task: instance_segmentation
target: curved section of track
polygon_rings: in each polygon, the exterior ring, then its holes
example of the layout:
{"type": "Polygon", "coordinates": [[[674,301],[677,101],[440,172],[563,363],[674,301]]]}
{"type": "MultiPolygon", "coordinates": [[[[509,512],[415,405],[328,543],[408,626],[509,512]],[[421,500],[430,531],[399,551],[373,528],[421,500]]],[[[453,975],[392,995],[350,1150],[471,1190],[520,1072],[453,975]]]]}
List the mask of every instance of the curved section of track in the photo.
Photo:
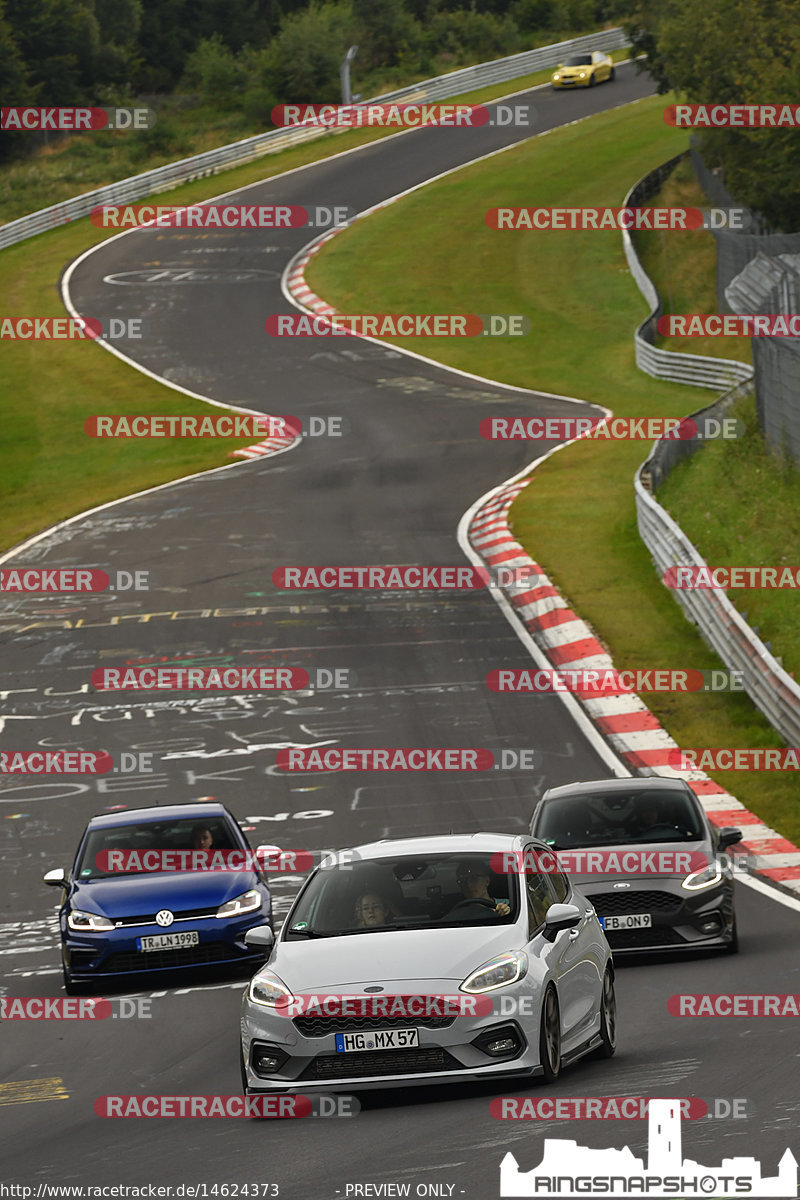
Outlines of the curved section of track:
{"type": "MultiPolygon", "coordinates": [[[[556,697],[521,699],[487,692],[488,669],[518,665],[524,651],[486,593],[293,593],[274,590],[271,571],[284,563],[464,563],[455,537],[459,518],[480,495],[520,470],[533,451],[522,443],[476,443],[477,414],[500,397],[506,410],[559,416],[574,403],[478,381],[371,342],[326,343],[265,337],[264,316],[284,310],[280,272],[308,237],[306,231],[138,231],[102,244],[71,271],[69,293],[77,311],[146,319],[139,366],[193,392],[261,411],[345,417],[346,437],[306,440],[292,452],[177,483],[107,508],[52,531],[25,552],[25,563],[149,569],[154,590],[69,602],[28,596],[4,604],[0,627],[6,646],[3,748],[43,746],[154,752],[156,774],[79,781],[14,782],[0,789],[3,987],[8,995],[59,994],[52,901],[39,882],[43,869],[67,863],[87,816],[111,807],[214,795],[228,804],[257,840],[313,848],[443,829],[518,831],[526,826],[534,800],[547,785],[608,773],[608,767],[556,697]],[[149,696],[93,694],[86,683],[93,667],[150,661],[346,668],[358,679],[347,691],[298,695],[149,696]],[[273,768],[276,747],[287,745],[466,745],[536,749],[536,769],[476,776],[282,775],[273,768]]],[[[4,1180],[87,1184],[276,1183],[283,1198],[344,1197],[349,1184],[437,1185],[441,1196],[489,1197],[498,1193],[500,1159],[512,1148],[525,1169],[539,1159],[541,1127],[493,1121],[485,1085],[367,1096],[356,1121],[100,1121],[92,1105],[104,1093],[224,1094],[237,1092],[238,983],[221,982],[154,994],[150,1019],[44,1027],[20,1022],[4,1044],[0,1097],[4,1121],[4,1180]],[[26,1102],[5,1086],[30,1081],[26,1102]]],[[[611,1064],[583,1063],[551,1090],[555,1095],[745,1095],[755,1101],[755,1118],[685,1130],[687,1153],[711,1163],[731,1153],[758,1154],[770,1170],[786,1143],[784,1120],[792,1105],[794,1062],[779,1047],[790,1032],[783,1021],[712,1024],[668,1018],[665,998],[676,991],[721,991],[719,960],[642,965],[619,971],[620,1051],[611,1064]]],[[[389,196],[521,139],[520,131],[488,126],[478,130],[421,129],[235,192],[248,202],[347,205],[361,211],[389,196]]],[[[740,896],[743,956],[725,961],[725,990],[794,990],[790,946],[798,946],[797,913],[765,895],[740,896]]],[[[613,86],[582,93],[533,92],[539,132],[651,93],[651,86],[626,65],[613,86]]],[[[550,1123],[545,1132],[597,1146],[626,1144],[644,1153],[646,1126],[550,1123]]],[[[298,880],[275,880],[276,913],[283,914],[298,880]]]]}

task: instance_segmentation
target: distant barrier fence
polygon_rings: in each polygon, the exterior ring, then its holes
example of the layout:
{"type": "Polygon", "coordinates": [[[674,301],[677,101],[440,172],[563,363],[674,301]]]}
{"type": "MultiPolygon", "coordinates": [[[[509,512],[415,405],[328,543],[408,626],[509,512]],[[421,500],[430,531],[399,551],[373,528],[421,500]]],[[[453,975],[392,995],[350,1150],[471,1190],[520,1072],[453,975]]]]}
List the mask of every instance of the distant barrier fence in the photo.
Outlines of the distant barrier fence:
{"type": "MultiPolygon", "coordinates": [[[[673,595],[686,614],[729,669],[740,671],[744,687],[751,699],[790,746],[800,745],[800,685],[787,673],[721,589],[675,589],[673,595]]],[[[674,565],[703,566],[708,565],[685,533],[652,494],[678,462],[698,451],[703,443],[695,439],[657,441],[649,457],[636,473],[634,481],[638,529],[660,575],[674,565]]],[[[715,370],[718,382],[726,386],[726,377],[721,368],[725,360],[707,359],[713,365],[702,383],[694,365],[699,356],[679,354],[650,346],[659,377],[708,386],[715,370]],[[663,372],[665,358],[688,360],[668,374],[663,372]]],[[[642,267],[627,231],[623,231],[626,257],[637,284],[654,311],[648,320],[653,328],[661,307],[658,292],[642,267]]],[[[752,372],[749,366],[737,383],[715,402],[690,415],[694,420],[725,415],[738,399],[753,390],[752,372]]],[[[648,175],[630,192],[626,205],[656,192],[682,155],[648,175]]],[[[641,366],[639,355],[643,325],[636,330],[637,364],[641,366]]],[[[729,364],[741,369],[747,364],[729,364]]]]}
{"type": "MultiPolygon", "coordinates": [[[[38,211],[0,226],[0,249],[87,215],[97,206],[129,203],[145,197],[246,163],[268,154],[339,132],[315,125],[274,130],[162,166],[38,211]]],[[[387,103],[418,100],[438,101],[554,67],[568,55],[600,49],[609,51],[625,47],[629,43],[622,28],[614,28],[469,67],[413,84],[361,103],[387,103]]]]}

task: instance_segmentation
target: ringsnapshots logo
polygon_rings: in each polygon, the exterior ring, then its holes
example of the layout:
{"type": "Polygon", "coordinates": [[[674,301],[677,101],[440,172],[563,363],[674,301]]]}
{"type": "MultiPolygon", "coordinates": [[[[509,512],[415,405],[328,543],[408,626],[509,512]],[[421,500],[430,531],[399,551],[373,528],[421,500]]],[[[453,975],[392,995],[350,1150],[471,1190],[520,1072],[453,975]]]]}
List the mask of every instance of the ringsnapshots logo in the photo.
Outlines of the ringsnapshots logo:
{"type": "Polygon", "coordinates": [[[265,330],[272,337],[431,337],[436,338],[489,336],[494,337],[522,336],[530,333],[532,326],[530,319],[522,314],[413,314],[409,313],[375,314],[338,314],[328,317],[296,314],[273,314],[265,320],[265,330]]]}
{"type": "Polygon", "coordinates": [[[679,1098],[659,1099],[652,1098],[648,1110],[648,1160],[634,1156],[630,1149],[597,1149],[578,1145],[574,1139],[544,1138],[540,1164],[527,1171],[522,1171],[514,1155],[507,1152],[500,1165],[500,1196],[504,1198],[521,1197],[578,1197],[600,1195],[616,1198],[633,1196],[666,1197],[738,1196],[776,1198],[797,1196],[797,1160],[788,1148],[780,1159],[776,1176],[763,1176],[760,1161],[751,1156],[724,1158],[719,1166],[707,1167],[683,1156],[681,1130],[682,1102],[679,1098]]]}

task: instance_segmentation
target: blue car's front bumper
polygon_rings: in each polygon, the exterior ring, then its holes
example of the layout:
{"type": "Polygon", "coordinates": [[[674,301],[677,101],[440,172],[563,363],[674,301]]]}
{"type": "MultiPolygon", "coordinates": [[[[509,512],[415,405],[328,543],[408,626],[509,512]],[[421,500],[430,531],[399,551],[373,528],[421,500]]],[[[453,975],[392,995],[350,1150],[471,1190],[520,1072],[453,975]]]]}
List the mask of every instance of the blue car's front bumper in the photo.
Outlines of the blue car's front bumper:
{"type": "Polygon", "coordinates": [[[247,929],[269,922],[269,910],[265,905],[258,911],[234,918],[199,917],[175,927],[182,932],[196,930],[199,936],[198,945],[190,947],[149,951],[139,950],[138,939],[170,932],[153,923],[121,928],[106,932],[80,933],[68,928],[65,913],[61,917],[62,949],[65,971],[73,982],[92,982],[101,978],[180,971],[200,967],[250,965],[255,969],[264,962],[264,951],[253,952],[243,941],[247,929]]]}

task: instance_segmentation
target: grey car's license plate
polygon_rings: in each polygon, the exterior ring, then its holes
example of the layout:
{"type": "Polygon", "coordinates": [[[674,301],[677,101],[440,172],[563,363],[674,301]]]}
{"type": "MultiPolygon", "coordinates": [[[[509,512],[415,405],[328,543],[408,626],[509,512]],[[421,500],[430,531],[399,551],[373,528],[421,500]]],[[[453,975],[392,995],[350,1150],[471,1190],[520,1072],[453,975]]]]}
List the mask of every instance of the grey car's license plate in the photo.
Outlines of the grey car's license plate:
{"type": "Polygon", "coordinates": [[[340,1033],[335,1035],[336,1047],[337,1052],[345,1052],[401,1049],[419,1046],[419,1039],[418,1030],[414,1028],[406,1029],[378,1030],[360,1031],[356,1033],[346,1034],[340,1033]]]}
{"type": "Polygon", "coordinates": [[[652,927],[652,919],[651,914],[629,914],[622,916],[608,916],[601,918],[601,922],[605,930],[612,931],[652,927]]]}

